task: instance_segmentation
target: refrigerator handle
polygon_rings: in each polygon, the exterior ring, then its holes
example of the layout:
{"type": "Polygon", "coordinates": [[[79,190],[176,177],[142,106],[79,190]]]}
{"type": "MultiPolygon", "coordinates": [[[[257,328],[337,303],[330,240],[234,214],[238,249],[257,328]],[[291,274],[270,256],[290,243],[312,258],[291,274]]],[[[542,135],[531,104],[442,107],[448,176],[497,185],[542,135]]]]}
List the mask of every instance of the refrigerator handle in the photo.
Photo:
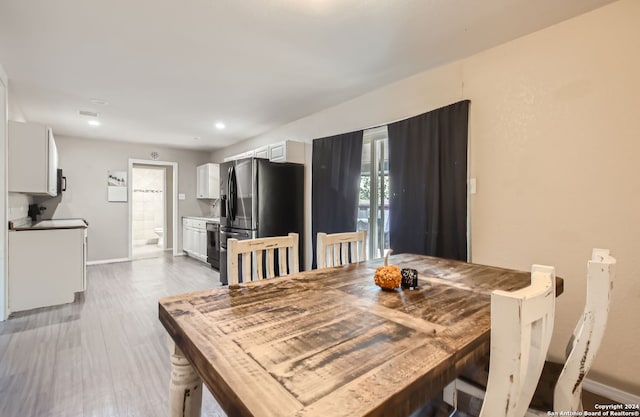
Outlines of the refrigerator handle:
{"type": "Polygon", "coordinates": [[[232,222],[233,220],[233,214],[231,210],[231,201],[232,197],[231,192],[231,175],[232,167],[228,167],[227,180],[227,197],[226,201],[227,211],[227,215],[232,222]]]}
{"type": "Polygon", "coordinates": [[[229,216],[232,222],[236,220],[235,219],[237,214],[236,209],[237,211],[237,191],[235,171],[234,167],[230,167],[229,170],[228,186],[229,188],[228,192],[229,198],[228,197],[229,207],[229,216]]]}

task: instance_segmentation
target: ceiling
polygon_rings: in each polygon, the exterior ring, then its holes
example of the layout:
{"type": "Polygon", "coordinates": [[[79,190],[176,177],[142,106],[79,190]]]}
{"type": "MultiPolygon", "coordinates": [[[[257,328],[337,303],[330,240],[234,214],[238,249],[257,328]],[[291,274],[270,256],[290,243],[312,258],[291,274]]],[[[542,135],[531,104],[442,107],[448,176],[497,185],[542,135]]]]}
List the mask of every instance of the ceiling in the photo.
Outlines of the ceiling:
{"type": "Polygon", "coordinates": [[[257,135],[426,69],[464,57],[612,2],[610,0],[364,0],[4,0],[0,1],[0,62],[9,76],[10,119],[49,124],[57,134],[168,145],[173,147],[213,150],[257,135]],[[89,117],[78,115],[80,110],[99,113],[100,126],[88,126],[89,117]],[[226,129],[217,130],[216,122],[224,122],[226,129]]]}

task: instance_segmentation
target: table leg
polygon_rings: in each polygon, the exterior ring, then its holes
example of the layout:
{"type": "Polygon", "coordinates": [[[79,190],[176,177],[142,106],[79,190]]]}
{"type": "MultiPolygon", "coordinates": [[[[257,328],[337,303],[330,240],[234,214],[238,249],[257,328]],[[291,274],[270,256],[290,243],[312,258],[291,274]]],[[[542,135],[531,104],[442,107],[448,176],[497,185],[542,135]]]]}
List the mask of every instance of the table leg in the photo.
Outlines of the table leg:
{"type": "Polygon", "coordinates": [[[169,336],[169,349],[171,361],[171,374],[169,403],[170,417],[200,417],[201,413],[202,397],[202,382],[200,378],[183,354],[169,336]]]}

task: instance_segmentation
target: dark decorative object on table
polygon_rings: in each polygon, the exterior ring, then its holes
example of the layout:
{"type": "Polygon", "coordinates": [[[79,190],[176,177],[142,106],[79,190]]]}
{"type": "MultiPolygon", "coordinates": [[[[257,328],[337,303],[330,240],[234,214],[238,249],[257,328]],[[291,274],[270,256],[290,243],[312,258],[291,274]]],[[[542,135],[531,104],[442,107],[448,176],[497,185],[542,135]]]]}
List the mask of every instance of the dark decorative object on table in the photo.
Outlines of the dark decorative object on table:
{"type": "Polygon", "coordinates": [[[418,274],[417,270],[408,268],[404,268],[401,270],[402,278],[402,288],[417,288],[418,284],[418,274]]]}

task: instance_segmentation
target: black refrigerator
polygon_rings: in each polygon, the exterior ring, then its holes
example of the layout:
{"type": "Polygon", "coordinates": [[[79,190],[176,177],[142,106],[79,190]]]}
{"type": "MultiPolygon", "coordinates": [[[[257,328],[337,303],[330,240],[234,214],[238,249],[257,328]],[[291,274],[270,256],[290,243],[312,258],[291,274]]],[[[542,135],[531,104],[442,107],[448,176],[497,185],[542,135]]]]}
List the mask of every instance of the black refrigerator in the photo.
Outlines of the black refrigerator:
{"type": "Polygon", "coordinates": [[[299,267],[303,271],[304,187],[304,165],[293,163],[278,163],[258,158],[249,158],[224,163],[220,165],[220,188],[221,204],[220,227],[220,280],[223,285],[227,285],[227,239],[234,238],[241,240],[263,237],[284,236],[291,232],[299,234],[299,267]]]}

